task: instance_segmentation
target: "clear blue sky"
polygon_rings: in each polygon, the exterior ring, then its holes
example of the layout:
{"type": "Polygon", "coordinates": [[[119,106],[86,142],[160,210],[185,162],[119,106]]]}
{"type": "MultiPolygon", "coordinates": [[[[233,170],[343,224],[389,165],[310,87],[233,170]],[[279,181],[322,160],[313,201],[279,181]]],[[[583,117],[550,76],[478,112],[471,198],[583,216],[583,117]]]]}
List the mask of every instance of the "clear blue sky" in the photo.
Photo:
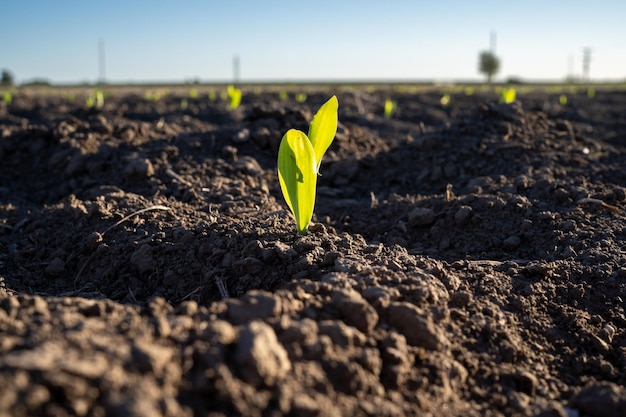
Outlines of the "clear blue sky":
{"type": "Polygon", "coordinates": [[[233,56],[240,56],[241,81],[307,80],[428,79],[443,81],[462,79],[482,80],[477,70],[479,51],[489,49],[491,31],[497,34],[496,54],[503,60],[498,80],[514,76],[529,80],[562,80],[569,74],[581,76],[583,47],[592,47],[590,74],[592,80],[626,80],[626,1],[622,0],[540,0],[513,1],[447,0],[369,0],[353,1],[331,0],[305,1],[252,0],[196,1],[124,0],[101,1],[83,0],[5,0],[0,6],[0,68],[10,69],[19,83],[41,77],[56,83],[94,81],[98,79],[98,41],[104,39],[107,82],[127,82],[181,81],[198,78],[203,81],[231,81],[233,76],[233,56]]]}

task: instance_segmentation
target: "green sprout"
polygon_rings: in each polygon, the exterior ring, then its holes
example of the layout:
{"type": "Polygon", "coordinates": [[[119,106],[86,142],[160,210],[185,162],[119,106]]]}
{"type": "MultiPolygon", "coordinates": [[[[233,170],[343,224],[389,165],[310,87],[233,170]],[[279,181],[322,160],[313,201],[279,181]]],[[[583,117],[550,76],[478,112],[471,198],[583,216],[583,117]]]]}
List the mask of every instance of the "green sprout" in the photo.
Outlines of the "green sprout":
{"type": "Polygon", "coordinates": [[[209,101],[213,102],[217,100],[217,95],[215,91],[214,90],[210,90],[208,93],[208,97],[209,101]]]}
{"type": "Polygon", "coordinates": [[[450,96],[449,94],[445,94],[441,97],[440,102],[440,103],[443,107],[447,107],[449,105],[450,101],[450,96]]]}
{"type": "Polygon", "coordinates": [[[317,178],[322,158],[335,137],[338,119],[338,102],[336,96],[332,96],[327,102],[323,104],[313,118],[309,126],[308,135],[298,129],[291,129],[286,132],[281,141],[278,156],[278,174],[280,186],[285,200],[295,219],[297,229],[299,234],[306,234],[312,218],[315,202],[317,178]]]}
{"type": "Polygon", "coordinates": [[[563,106],[567,105],[567,100],[568,102],[567,96],[565,94],[561,94],[559,97],[559,103],[562,107],[563,106]]]}
{"type": "Polygon", "coordinates": [[[510,87],[512,88],[506,88],[501,91],[501,93],[500,102],[503,103],[510,104],[514,102],[516,98],[516,92],[515,88],[510,87]]]}
{"type": "Polygon", "coordinates": [[[74,93],[68,92],[65,92],[61,93],[61,98],[62,98],[71,104],[73,104],[75,101],[75,97],[74,93]]]}
{"type": "Polygon", "coordinates": [[[281,101],[283,101],[287,100],[288,96],[288,94],[285,90],[279,92],[279,97],[281,101]]]}
{"type": "Polygon", "coordinates": [[[307,97],[308,96],[304,93],[297,93],[295,96],[295,100],[299,103],[303,103],[306,101],[307,97]]]}
{"type": "Polygon", "coordinates": [[[195,89],[190,89],[189,94],[189,98],[193,99],[197,99],[199,95],[198,90],[194,88],[195,89]]]}
{"type": "Polygon", "coordinates": [[[396,108],[396,104],[393,100],[389,99],[386,99],[384,105],[384,115],[386,118],[390,118],[395,112],[396,108]]]}
{"type": "Polygon", "coordinates": [[[160,100],[161,96],[161,95],[159,92],[155,91],[149,91],[145,93],[145,96],[147,100],[153,102],[157,102],[160,100]]]}
{"type": "Polygon", "coordinates": [[[3,94],[3,101],[8,105],[10,105],[12,103],[13,97],[10,91],[5,91],[3,94]]]}
{"type": "Polygon", "coordinates": [[[242,95],[242,91],[232,85],[228,85],[227,89],[227,93],[229,101],[229,105],[231,109],[235,109],[238,108],[241,102],[242,95]]]}
{"type": "Polygon", "coordinates": [[[183,111],[187,109],[188,107],[188,100],[186,98],[182,98],[180,104],[180,106],[183,111]]]}
{"type": "Polygon", "coordinates": [[[596,94],[596,92],[594,88],[588,88],[587,93],[588,98],[594,98],[596,94]]]}
{"type": "Polygon", "coordinates": [[[85,104],[87,108],[92,108],[101,109],[104,105],[104,95],[101,89],[96,88],[93,93],[89,95],[86,99],[85,104]]]}

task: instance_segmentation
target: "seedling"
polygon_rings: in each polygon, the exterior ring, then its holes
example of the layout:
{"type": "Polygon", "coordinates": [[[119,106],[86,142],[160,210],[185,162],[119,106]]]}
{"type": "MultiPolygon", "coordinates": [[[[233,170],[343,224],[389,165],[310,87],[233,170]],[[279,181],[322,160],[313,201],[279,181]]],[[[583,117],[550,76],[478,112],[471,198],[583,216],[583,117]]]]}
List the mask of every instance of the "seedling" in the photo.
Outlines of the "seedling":
{"type": "Polygon", "coordinates": [[[74,93],[69,92],[71,93],[66,93],[62,94],[62,97],[66,100],[71,104],[73,104],[74,103],[76,98],[74,93]]]}
{"type": "Polygon", "coordinates": [[[562,107],[563,106],[567,105],[567,100],[568,102],[567,96],[565,94],[561,94],[559,97],[559,103],[562,107]]]}
{"type": "Polygon", "coordinates": [[[587,96],[590,98],[594,98],[596,94],[596,92],[594,88],[589,88],[587,91],[587,96]]]}
{"type": "Polygon", "coordinates": [[[299,234],[306,234],[312,218],[316,193],[316,183],[322,158],[333,140],[337,130],[338,114],[338,102],[336,96],[332,96],[327,102],[323,104],[313,118],[309,126],[308,135],[298,129],[291,129],[286,132],[281,141],[278,154],[278,174],[280,186],[285,200],[295,219],[297,229],[299,234]]]}
{"type": "Polygon", "coordinates": [[[145,93],[145,96],[148,101],[155,102],[155,103],[159,101],[161,97],[161,95],[159,92],[153,91],[149,91],[145,93]]]}
{"type": "Polygon", "coordinates": [[[3,94],[3,101],[8,105],[10,105],[13,99],[13,97],[10,91],[5,91],[3,94]]]}
{"type": "Polygon", "coordinates": [[[443,107],[447,107],[449,105],[450,101],[450,96],[449,94],[445,94],[441,97],[440,102],[440,103],[443,107]]]}
{"type": "Polygon", "coordinates": [[[239,107],[241,101],[242,95],[242,91],[232,85],[228,85],[227,89],[227,93],[229,101],[229,105],[231,109],[235,109],[239,107]]]}
{"type": "Polygon", "coordinates": [[[198,90],[194,88],[195,89],[190,89],[189,93],[189,97],[192,99],[197,99],[199,95],[198,90]]]}
{"type": "Polygon", "coordinates": [[[389,99],[386,99],[384,105],[384,116],[387,118],[391,118],[395,112],[396,108],[396,104],[393,100],[389,99]]]}
{"type": "Polygon", "coordinates": [[[104,105],[104,95],[101,89],[96,88],[93,93],[88,96],[86,100],[86,107],[91,108],[101,109],[104,105]]]}
{"type": "Polygon", "coordinates": [[[182,98],[180,104],[181,110],[185,111],[188,107],[188,100],[186,98],[182,98]]]}
{"type": "Polygon", "coordinates": [[[307,97],[308,96],[304,93],[297,93],[295,96],[295,100],[299,103],[303,103],[306,101],[307,97]]]}
{"type": "Polygon", "coordinates": [[[514,102],[516,98],[516,90],[513,88],[506,88],[501,91],[501,95],[500,102],[503,103],[510,104],[514,102]]]}
{"type": "Polygon", "coordinates": [[[280,90],[279,95],[280,100],[284,101],[287,100],[288,96],[288,93],[285,91],[281,91],[280,90]]]}

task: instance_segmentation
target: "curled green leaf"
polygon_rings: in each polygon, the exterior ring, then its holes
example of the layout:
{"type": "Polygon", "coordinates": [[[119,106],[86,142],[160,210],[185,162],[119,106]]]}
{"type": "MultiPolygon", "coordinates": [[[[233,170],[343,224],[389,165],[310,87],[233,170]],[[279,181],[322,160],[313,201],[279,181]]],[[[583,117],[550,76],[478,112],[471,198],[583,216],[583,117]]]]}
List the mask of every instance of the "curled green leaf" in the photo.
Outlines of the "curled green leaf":
{"type": "Polygon", "coordinates": [[[338,101],[336,96],[332,96],[327,102],[323,104],[315,115],[309,127],[308,137],[315,151],[316,163],[316,173],[318,172],[323,156],[332,142],[336,134],[338,121],[338,101]]]}
{"type": "Polygon", "coordinates": [[[301,130],[291,129],[285,133],[280,144],[278,156],[278,173],[281,189],[286,202],[295,218],[298,233],[305,234],[312,217],[315,200],[317,175],[315,153],[310,141],[301,130]]]}

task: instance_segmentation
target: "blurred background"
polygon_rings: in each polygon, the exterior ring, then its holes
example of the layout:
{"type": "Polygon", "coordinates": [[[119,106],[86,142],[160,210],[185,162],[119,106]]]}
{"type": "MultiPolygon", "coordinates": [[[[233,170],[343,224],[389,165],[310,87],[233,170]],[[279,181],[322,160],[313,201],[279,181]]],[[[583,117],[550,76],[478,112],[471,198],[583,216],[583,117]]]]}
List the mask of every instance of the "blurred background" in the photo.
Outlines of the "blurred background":
{"type": "Polygon", "coordinates": [[[38,82],[56,84],[126,83],[364,81],[482,82],[490,78],[494,81],[554,82],[573,81],[626,82],[626,33],[623,23],[626,12],[626,1],[608,0],[599,2],[535,0],[519,1],[370,1],[366,0],[270,1],[237,0],[225,1],[193,1],[117,0],[105,1],[4,1],[0,8],[0,65],[5,83],[25,84],[38,82]]]}

